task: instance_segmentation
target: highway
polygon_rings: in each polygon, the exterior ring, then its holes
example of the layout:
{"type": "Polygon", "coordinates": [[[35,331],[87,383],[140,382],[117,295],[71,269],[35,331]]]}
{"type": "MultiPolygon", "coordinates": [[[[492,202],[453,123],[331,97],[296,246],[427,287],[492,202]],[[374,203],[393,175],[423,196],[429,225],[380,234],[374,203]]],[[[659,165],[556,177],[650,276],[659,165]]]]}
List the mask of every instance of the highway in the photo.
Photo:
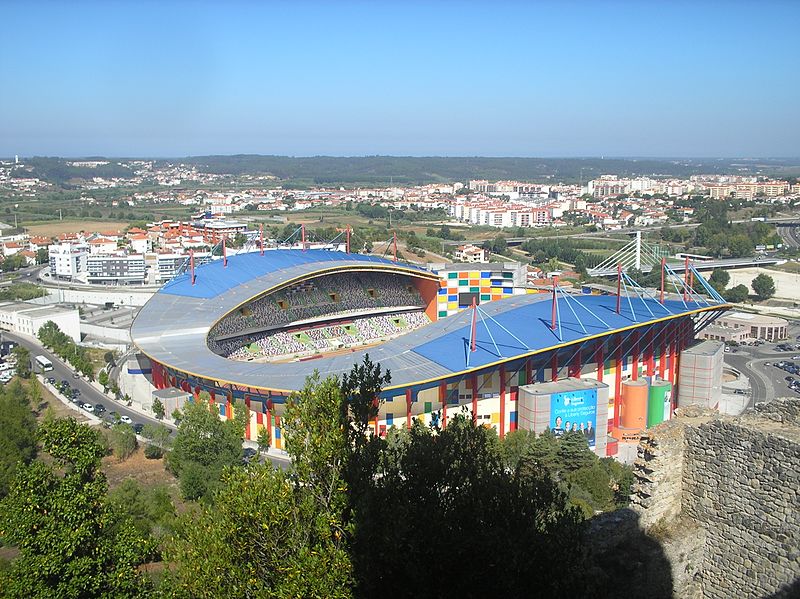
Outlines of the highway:
{"type": "MultiPolygon", "coordinates": [[[[106,415],[114,410],[122,416],[128,416],[134,423],[164,425],[170,429],[172,437],[177,429],[171,421],[152,418],[132,409],[123,403],[110,399],[92,386],[88,381],[81,377],[74,377],[74,371],[57,356],[50,351],[33,342],[29,338],[3,331],[2,336],[3,340],[13,341],[27,348],[30,352],[32,361],[36,355],[45,355],[53,364],[53,370],[46,375],[55,378],[57,383],[62,380],[67,380],[72,388],[80,389],[80,401],[94,405],[101,403],[106,407],[106,415]]],[[[269,454],[265,457],[277,468],[286,469],[290,462],[289,458],[269,454]]],[[[252,443],[247,443],[247,447],[252,447],[252,443]]]]}
{"type": "Polygon", "coordinates": [[[786,245],[791,248],[796,248],[800,247],[800,227],[792,226],[780,226],[776,227],[777,231],[784,243],[786,245]]]}

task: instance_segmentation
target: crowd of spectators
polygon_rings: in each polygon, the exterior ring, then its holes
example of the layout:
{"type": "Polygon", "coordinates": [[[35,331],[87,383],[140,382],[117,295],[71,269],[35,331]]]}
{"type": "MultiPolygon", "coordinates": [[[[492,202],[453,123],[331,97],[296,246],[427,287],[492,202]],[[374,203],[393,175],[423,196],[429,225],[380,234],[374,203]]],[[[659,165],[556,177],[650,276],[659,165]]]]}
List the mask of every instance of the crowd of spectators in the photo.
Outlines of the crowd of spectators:
{"type": "Polygon", "coordinates": [[[327,275],[296,284],[279,291],[262,296],[222,319],[210,332],[209,339],[213,342],[219,338],[264,328],[281,326],[306,319],[334,314],[344,315],[370,309],[393,307],[423,307],[423,299],[406,276],[387,273],[354,272],[327,275]]]}
{"type": "Polygon", "coordinates": [[[216,352],[235,360],[252,360],[266,358],[293,356],[323,352],[388,339],[421,327],[430,322],[424,312],[411,312],[398,315],[384,315],[363,317],[344,324],[340,323],[286,332],[261,333],[251,336],[214,343],[212,347],[216,352]]]}

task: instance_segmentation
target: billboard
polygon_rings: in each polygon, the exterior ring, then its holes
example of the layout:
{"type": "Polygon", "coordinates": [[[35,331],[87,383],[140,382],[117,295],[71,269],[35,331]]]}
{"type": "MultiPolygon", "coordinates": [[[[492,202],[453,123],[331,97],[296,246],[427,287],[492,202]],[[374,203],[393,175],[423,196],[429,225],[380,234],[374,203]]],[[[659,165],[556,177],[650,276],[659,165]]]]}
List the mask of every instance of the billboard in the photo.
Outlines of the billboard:
{"type": "Polygon", "coordinates": [[[597,404],[597,389],[586,389],[582,390],[570,391],[550,394],[550,429],[557,438],[568,432],[578,432],[585,435],[591,448],[595,448],[597,404]]]}

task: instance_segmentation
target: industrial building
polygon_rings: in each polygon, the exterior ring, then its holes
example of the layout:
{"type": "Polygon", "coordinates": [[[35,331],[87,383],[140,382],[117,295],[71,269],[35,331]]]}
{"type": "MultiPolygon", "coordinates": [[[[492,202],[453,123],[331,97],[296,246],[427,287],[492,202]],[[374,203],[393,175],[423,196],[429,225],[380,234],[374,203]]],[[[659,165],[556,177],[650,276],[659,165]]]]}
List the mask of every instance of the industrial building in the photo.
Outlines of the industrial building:
{"type": "MultiPolygon", "coordinates": [[[[495,264],[429,270],[372,256],[315,250],[276,250],[235,256],[206,264],[176,277],[153,296],[134,321],[131,331],[134,345],[151,360],[151,379],[157,388],[177,387],[197,398],[205,390],[223,415],[231,417],[237,401],[250,413],[247,437],[254,440],[262,427],[268,430],[275,448],[282,448],[281,421],[284,403],[315,369],[330,376],[346,373],[367,354],[391,373],[392,381],[382,390],[379,414],[371,426],[372,434],[384,435],[391,426],[409,427],[414,420],[446,426],[448,417],[466,407],[476,422],[495,428],[500,437],[522,425],[520,397],[538,393],[563,398],[561,386],[530,389],[531,384],[561,384],[565,378],[587,380],[568,385],[591,385],[602,407],[596,407],[594,428],[609,438],[596,440],[595,450],[613,456],[618,443],[637,442],[642,429],[669,416],[674,408],[681,353],[708,323],[730,307],[710,290],[702,295],[689,287],[681,294],[655,296],[629,282],[624,295],[571,295],[554,282],[548,293],[514,294],[514,272],[495,264]],[[378,313],[389,328],[426,318],[427,324],[374,341],[355,339],[378,313]],[[419,300],[388,304],[389,288],[419,300]],[[353,294],[365,299],[362,307],[353,308],[348,299],[353,294]],[[493,293],[493,275],[501,288],[510,292],[493,293]],[[442,308],[441,296],[447,296],[447,310],[442,308]]],[[[535,417],[524,426],[538,426],[535,417]]],[[[695,272],[698,285],[706,282],[695,272]]]]}

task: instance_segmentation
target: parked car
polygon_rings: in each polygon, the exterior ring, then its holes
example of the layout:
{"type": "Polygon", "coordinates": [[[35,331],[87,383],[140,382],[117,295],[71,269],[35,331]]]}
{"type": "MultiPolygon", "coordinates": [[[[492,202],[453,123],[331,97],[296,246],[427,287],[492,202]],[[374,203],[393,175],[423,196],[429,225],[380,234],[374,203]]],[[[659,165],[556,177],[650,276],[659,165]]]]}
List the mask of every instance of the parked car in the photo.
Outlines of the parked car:
{"type": "Polygon", "coordinates": [[[111,411],[110,413],[109,411],[108,417],[112,422],[116,422],[119,421],[120,417],[119,413],[115,411],[111,411]]]}
{"type": "Polygon", "coordinates": [[[56,381],[57,380],[53,377],[49,377],[46,379],[49,384],[54,385],[55,385],[56,381]]]}
{"type": "Polygon", "coordinates": [[[94,406],[88,403],[84,403],[80,405],[82,409],[88,412],[94,412],[94,406]]]}
{"type": "Polygon", "coordinates": [[[120,421],[127,424],[131,424],[132,422],[131,418],[126,415],[124,415],[120,417],[120,421]]]}
{"type": "Polygon", "coordinates": [[[135,423],[131,426],[136,434],[141,434],[142,431],[144,427],[144,424],[140,423],[135,423]]]}
{"type": "Polygon", "coordinates": [[[97,403],[94,407],[95,411],[98,415],[103,414],[106,410],[105,406],[102,404],[97,403]]]}
{"type": "Polygon", "coordinates": [[[786,376],[785,379],[785,381],[790,382],[794,381],[796,379],[792,376],[786,376]]]}

